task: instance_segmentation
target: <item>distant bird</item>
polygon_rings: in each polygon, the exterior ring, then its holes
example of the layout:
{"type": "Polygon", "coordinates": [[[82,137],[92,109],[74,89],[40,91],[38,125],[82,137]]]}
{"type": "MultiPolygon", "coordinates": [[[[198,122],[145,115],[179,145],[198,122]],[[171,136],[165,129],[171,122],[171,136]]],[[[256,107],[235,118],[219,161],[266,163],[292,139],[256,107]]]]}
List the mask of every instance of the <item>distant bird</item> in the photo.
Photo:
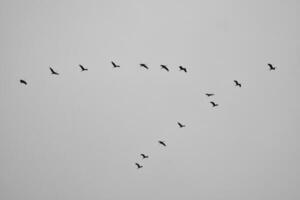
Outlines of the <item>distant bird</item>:
{"type": "Polygon", "coordinates": [[[212,93],[206,93],[205,95],[208,97],[214,96],[214,94],[212,93]]]}
{"type": "Polygon", "coordinates": [[[113,64],[113,68],[117,68],[120,67],[120,66],[116,64],[112,61],[111,62],[112,66],[113,64]]]}
{"type": "Polygon", "coordinates": [[[146,68],[144,69],[149,69],[147,65],[142,63],[141,62],[140,67],[146,68]]]}
{"type": "Polygon", "coordinates": [[[139,169],[143,167],[143,166],[138,163],[136,163],[134,164],[138,167],[136,168],[139,169]]]}
{"type": "Polygon", "coordinates": [[[80,66],[82,73],[84,71],[88,71],[88,69],[83,67],[83,66],[79,64],[79,68],[80,66]]]}
{"type": "Polygon", "coordinates": [[[183,128],[187,126],[179,122],[177,122],[178,126],[181,128],[183,128]]]}
{"type": "Polygon", "coordinates": [[[270,71],[271,71],[276,69],[277,68],[272,65],[273,64],[268,63],[268,64],[270,71]]]}
{"type": "Polygon", "coordinates": [[[164,146],[167,146],[164,141],[158,141],[158,143],[164,146]]]}
{"type": "Polygon", "coordinates": [[[241,83],[240,83],[236,80],[234,80],[235,84],[235,86],[241,87],[241,83]]]}
{"type": "Polygon", "coordinates": [[[160,65],[162,69],[163,69],[169,72],[169,69],[165,66],[167,65],[160,65]]]}
{"type": "Polygon", "coordinates": [[[213,107],[219,106],[219,105],[212,101],[209,103],[211,103],[213,107]]]}
{"type": "Polygon", "coordinates": [[[185,71],[183,72],[187,73],[187,69],[185,67],[179,66],[179,71],[185,71]]]}
{"type": "Polygon", "coordinates": [[[149,158],[150,157],[144,154],[139,154],[141,155],[143,159],[149,158]]]}
{"type": "Polygon", "coordinates": [[[27,82],[25,80],[21,79],[20,82],[22,84],[27,85],[27,82]]]}
{"type": "Polygon", "coordinates": [[[56,70],[55,72],[53,68],[49,67],[52,74],[54,75],[58,75],[60,74],[56,72],[56,70]]]}

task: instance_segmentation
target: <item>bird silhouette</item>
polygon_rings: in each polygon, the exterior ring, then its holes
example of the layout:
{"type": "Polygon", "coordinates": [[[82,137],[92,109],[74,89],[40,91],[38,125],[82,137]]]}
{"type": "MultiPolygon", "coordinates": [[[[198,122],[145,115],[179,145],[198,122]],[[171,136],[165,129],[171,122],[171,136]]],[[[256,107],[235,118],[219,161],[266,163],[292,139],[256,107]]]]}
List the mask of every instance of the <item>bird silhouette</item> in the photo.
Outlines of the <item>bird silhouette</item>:
{"type": "Polygon", "coordinates": [[[117,68],[120,67],[120,66],[116,64],[112,61],[111,62],[112,66],[113,64],[113,68],[117,68]]]}
{"type": "Polygon", "coordinates": [[[187,126],[179,122],[177,122],[178,126],[181,128],[183,128],[187,126]]]}
{"type": "Polygon", "coordinates": [[[136,163],[134,164],[138,167],[136,168],[139,169],[143,167],[143,166],[138,163],[136,163]]]}
{"type": "Polygon", "coordinates": [[[169,69],[165,66],[167,65],[160,65],[161,67],[161,69],[163,69],[169,72],[169,69]]]}
{"type": "Polygon", "coordinates": [[[214,94],[212,93],[206,93],[205,95],[208,97],[214,96],[214,94]]]}
{"type": "Polygon", "coordinates": [[[235,86],[241,87],[241,83],[240,83],[236,80],[234,80],[235,84],[235,86]]]}
{"type": "Polygon", "coordinates": [[[60,74],[56,72],[56,70],[55,72],[53,68],[49,67],[50,70],[53,75],[58,75],[60,74]]]}
{"type": "Polygon", "coordinates": [[[150,157],[146,155],[142,153],[143,154],[139,154],[141,155],[143,159],[149,158],[150,157]]]}
{"type": "Polygon", "coordinates": [[[147,65],[142,63],[141,62],[140,67],[146,68],[144,69],[149,69],[147,65]]]}
{"type": "Polygon", "coordinates": [[[273,64],[268,63],[269,69],[271,71],[276,69],[277,68],[272,65],[273,64]]]}
{"type": "Polygon", "coordinates": [[[82,72],[84,71],[88,71],[88,69],[83,67],[80,63],[79,66],[80,67],[82,72]]]}
{"type": "Polygon", "coordinates": [[[179,71],[185,71],[183,72],[187,73],[187,69],[185,67],[179,66],[179,71]]]}
{"type": "Polygon", "coordinates": [[[164,141],[158,141],[158,143],[164,146],[167,146],[164,141]]]}
{"type": "Polygon", "coordinates": [[[209,103],[211,103],[213,107],[219,106],[219,105],[212,101],[209,103]]]}
{"type": "Polygon", "coordinates": [[[27,82],[25,80],[21,79],[20,82],[22,84],[27,85],[27,82]]]}

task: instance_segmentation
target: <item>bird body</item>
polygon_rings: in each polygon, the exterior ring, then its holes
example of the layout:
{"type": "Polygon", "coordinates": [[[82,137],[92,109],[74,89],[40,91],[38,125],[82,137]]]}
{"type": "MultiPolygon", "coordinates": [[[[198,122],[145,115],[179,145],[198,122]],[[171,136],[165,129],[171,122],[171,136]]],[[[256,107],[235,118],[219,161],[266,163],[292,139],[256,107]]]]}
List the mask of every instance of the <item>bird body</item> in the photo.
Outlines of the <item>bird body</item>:
{"type": "Polygon", "coordinates": [[[147,65],[143,63],[141,63],[140,66],[146,69],[149,69],[147,65]]]}
{"type": "Polygon", "coordinates": [[[215,107],[219,105],[212,101],[209,103],[211,103],[213,107],[215,107]]]}
{"type": "Polygon", "coordinates": [[[143,167],[143,166],[138,163],[136,163],[134,164],[138,167],[136,168],[139,169],[143,167]]]}
{"type": "Polygon", "coordinates": [[[276,69],[277,68],[272,65],[273,64],[268,63],[269,69],[271,71],[276,69]]]}
{"type": "Polygon", "coordinates": [[[240,83],[236,80],[234,80],[235,84],[235,86],[241,87],[241,83],[240,83]]]}
{"type": "Polygon", "coordinates": [[[60,74],[56,72],[56,70],[55,72],[53,68],[49,67],[50,70],[53,75],[58,75],[60,74]]]}
{"type": "Polygon", "coordinates": [[[20,82],[22,84],[27,85],[27,82],[25,80],[21,79],[20,82]]]}
{"type": "Polygon", "coordinates": [[[158,143],[164,146],[167,146],[164,141],[158,141],[158,143]]]}
{"type": "Polygon", "coordinates": [[[215,95],[212,93],[206,93],[205,95],[208,97],[213,96],[215,95]]]}
{"type": "Polygon", "coordinates": [[[145,159],[150,157],[144,154],[139,154],[142,156],[142,159],[145,159]]]}
{"type": "Polygon", "coordinates": [[[166,65],[160,65],[162,69],[163,69],[169,72],[169,70],[166,65]]]}
{"type": "Polygon", "coordinates": [[[85,71],[89,70],[88,69],[83,67],[80,63],[79,66],[80,67],[82,72],[85,71]]]}
{"type": "Polygon", "coordinates": [[[120,66],[116,64],[112,61],[111,60],[111,64],[113,65],[113,68],[119,68],[120,66]]]}
{"type": "Polygon", "coordinates": [[[181,128],[183,128],[187,126],[179,122],[177,122],[178,126],[181,128]]]}
{"type": "Polygon", "coordinates": [[[185,71],[183,72],[187,73],[187,69],[185,67],[179,66],[179,71],[185,71]]]}

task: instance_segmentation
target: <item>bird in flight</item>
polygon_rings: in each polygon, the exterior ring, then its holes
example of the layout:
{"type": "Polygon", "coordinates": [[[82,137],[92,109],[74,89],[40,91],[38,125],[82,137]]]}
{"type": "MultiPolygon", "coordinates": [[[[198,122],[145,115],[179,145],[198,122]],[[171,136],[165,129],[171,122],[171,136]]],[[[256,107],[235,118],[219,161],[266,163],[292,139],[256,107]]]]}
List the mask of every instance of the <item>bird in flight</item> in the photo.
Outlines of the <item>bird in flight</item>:
{"type": "Polygon", "coordinates": [[[27,82],[25,80],[21,79],[20,82],[22,84],[27,85],[27,82]]]}
{"type": "Polygon", "coordinates": [[[164,146],[167,146],[164,141],[158,141],[158,143],[164,146]]]}
{"type": "Polygon", "coordinates": [[[141,62],[140,67],[146,68],[144,69],[149,69],[147,65],[143,63],[142,64],[141,62]]]}
{"type": "Polygon", "coordinates": [[[235,84],[235,86],[241,87],[241,83],[240,83],[236,80],[234,80],[235,84]]]}
{"type": "Polygon", "coordinates": [[[56,70],[55,72],[53,68],[49,67],[50,70],[53,75],[58,75],[60,74],[56,72],[56,70]]]}
{"type": "Polygon", "coordinates": [[[134,164],[138,167],[136,168],[139,169],[143,167],[143,166],[138,163],[136,163],[134,164]]]}
{"type": "Polygon", "coordinates": [[[160,65],[161,67],[161,69],[163,69],[169,72],[169,69],[165,66],[167,65],[160,65]]]}
{"type": "Polygon", "coordinates": [[[208,97],[214,96],[214,94],[212,93],[206,93],[205,95],[208,97]]]}
{"type": "Polygon", "coordinates": [[[181,128],[183,128],[187,126],[179,122],[177,122],[178,126],[181,128]]]}
{"type": "Polygon", "coordinates": [[[179,66],[179,71],[185,71],[183,72],[187,73],[187,69],[185,67],[179,66]]]}
{"type": "Polygon", "coordinates": [[[113,68],[117,68],[120,67],[120,66],[116,64],[112,61],[111,62],[112,66],[113,64],[113,68]]]}
{"type": "Polygon", "coordinates": [[[270,71],[271,71],[276,69],[277,68],[272,65],[273,64],[268,63],[268,64],[270,71]]]}
{"type": "Polygon", "coordinates": [[[219,105],[212,101],[209,103],[211,103],[213,107],[219,106],[219,105]]]}
{"type": "Polygon", "coordinates": [[[146,155],[142,153],[143,154],[139,154],[142,156],[142,159],[145,159],[150,157],[146,155]]]}
{"type": "Polygon", "coordinates": [[[88,69],[83,67],[80,63],[79,66],[80,67],[82,72],[84,71],[88,71],[88,69]]]}

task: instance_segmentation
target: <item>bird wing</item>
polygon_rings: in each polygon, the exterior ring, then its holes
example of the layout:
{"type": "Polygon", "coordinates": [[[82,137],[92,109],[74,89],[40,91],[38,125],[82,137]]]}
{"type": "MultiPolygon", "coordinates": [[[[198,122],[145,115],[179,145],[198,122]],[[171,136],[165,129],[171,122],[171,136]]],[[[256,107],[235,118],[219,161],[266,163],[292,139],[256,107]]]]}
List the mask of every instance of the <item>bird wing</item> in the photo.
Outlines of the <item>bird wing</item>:
{"type": "Polygon", "coordinates": [[[78,66],[83,70],[86,69],[81,65],[78,66]]]}

